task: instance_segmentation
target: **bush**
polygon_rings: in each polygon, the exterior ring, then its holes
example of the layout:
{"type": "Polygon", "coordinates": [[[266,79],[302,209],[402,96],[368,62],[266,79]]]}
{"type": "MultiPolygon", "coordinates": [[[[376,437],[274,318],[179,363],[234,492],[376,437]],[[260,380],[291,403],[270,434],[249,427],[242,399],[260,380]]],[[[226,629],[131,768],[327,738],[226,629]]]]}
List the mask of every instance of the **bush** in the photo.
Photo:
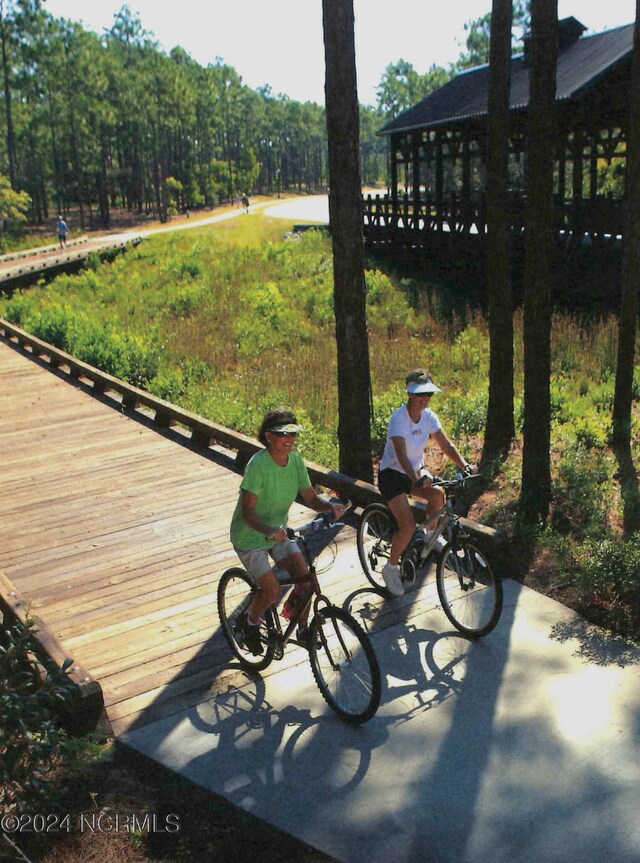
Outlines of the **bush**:
{"type": "Polygon", "coordinates": [[[150,383],[148,389],[151,394],[166,401],[176,404],[185,391],[185,378],[181,371],[174,369],[167,369],[160,372],[150,383]]]}
{"type": "Polygon", "coordinates": [[[142,388],[157,375],[159,368],[159,357],[157,347],[152,343],[147,342],[141,337],[126,333],[120,335],[107,326],[85,319],[76,321],[73,337],[70,341],[69,351],[78,359],[96,367],[120,379],[142,388]]]}
{"type": "Polygon", "coordinates": [[[30,314],[26,321],[27,328],[36,337],[64,351],[69,351],[69,333],[72,317],[64,307],[57,305],[43,307],[39,312],[30,314]]]}
{"type": "Polygon", "coordinates": [[[372,270],[365,273],[367,294],[367,322],[370,328],[380,332],[384,332],[390,337],[400,334],[404,330],[414,328],[414,315],[403,293],[393,282],[388,275],[378,270],[372,270]]]}
{"type": "Polygon", "coordinates": [[[49,787],[44,774],[56,756],[64,750],[67,739],[55,720],[61,709],[71,704],[72,686],[66,672],[72,661],[68,659],[62,670],[53,665],[45,667],[33,655],[32,625],[26,628],[17,624],[9,628],[0,629],[0,713],[2,720],[0,727],[0,812],[34,809],[34,804],[46,798],[49,787]]]}
{"type": "Polygon", "coordinates": [[[553,497],[552,526],[562,534],[572,533],[579,538],[600,533],[607,528],[610,503],[607,497],[611,471],[604,455],[592,450],[580,443],[567,449],[559,465],[557,477],[554,484],[553,497]]]}
{"type": "Polygon", "coordinates": [[[450,400],[446,405],[446,409],[442,412],[447,418],[447,433],[454,437],[477,435],[483,431],[486,421],[488,402],[488,392],[480,391],[468,396],[458,396],[450,400]]]}
{"type": "Polygon", "coordinates": [[[28,316],[31,311],[33,304],[31,295],[25,295],[18,291],[10,300],[5,303],[2,315],[8,322],[22,327],[23,322],[28,316]]]}
{"type": "Polygon", "coordinates": [[[608,620],[619,633],[632,635],[637,632],[640,625],[640,531],[625,541],[619,536],[585,542],[577,575],[577,583],[608,611],[608,620]]]}

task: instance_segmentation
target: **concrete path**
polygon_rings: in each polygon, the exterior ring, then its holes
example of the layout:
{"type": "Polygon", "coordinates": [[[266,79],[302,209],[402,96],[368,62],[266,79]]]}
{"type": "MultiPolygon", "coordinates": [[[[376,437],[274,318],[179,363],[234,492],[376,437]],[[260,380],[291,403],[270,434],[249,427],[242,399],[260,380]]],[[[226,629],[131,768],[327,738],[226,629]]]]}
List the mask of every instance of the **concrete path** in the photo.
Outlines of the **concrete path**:
{"type": "Polygon", "coordinates": [[[323,223],[329,223],[329,208],[327,195],[318,195],[316,196],[308,196],[292,199],[276,204],[269,205],[265,210],[265,215],[272,218],[280,218],[292,220],[309,221],[323,223]]]}
{"type": "Polygon", "coordinates": [[[438,605],[416,619],[376,632],[375,620],[368,619],[367,590],[357,591],[349,605],[368,625],[384,676],[383,702],[377,715],[364,726],[355,729],[338,720],[322,701],[306,662],[263,681],[259,677],[188,710],[118,738],[124,743],[345,863],[640,863],[640,650],[591,627],[560,604],[507,579],[504,612],[497,629],[483,640],[471,643],[450,630],[438,605]]]}

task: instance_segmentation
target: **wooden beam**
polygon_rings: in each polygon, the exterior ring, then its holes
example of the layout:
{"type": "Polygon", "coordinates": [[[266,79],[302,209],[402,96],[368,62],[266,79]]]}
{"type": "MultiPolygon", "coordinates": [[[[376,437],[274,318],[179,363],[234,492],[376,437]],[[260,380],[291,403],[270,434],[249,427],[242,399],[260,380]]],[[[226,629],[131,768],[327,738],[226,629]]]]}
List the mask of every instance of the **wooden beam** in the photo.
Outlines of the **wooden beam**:
{"type": "MultiPolygon", "coordinates": [[[[31,612],[29,600],[23,596],[8,578],[0,570],[0,610],[5,620],[10,620],[31,631],[33,642],[33,652],[44,665],[52,663],[60,669],[70,657],[60,642],[45,623],[36,615],[31,612]]],[[[63,724],[71,733],[83,734],[93,730],[101,723],[106,735],[111,731],[103,724],[108,722],[104,710],[104,700],[101,686],[83,667],[74,661],[67,675],[74,687],[74,701],[73,710],[66,712],[63,718],[63,724]]]]}

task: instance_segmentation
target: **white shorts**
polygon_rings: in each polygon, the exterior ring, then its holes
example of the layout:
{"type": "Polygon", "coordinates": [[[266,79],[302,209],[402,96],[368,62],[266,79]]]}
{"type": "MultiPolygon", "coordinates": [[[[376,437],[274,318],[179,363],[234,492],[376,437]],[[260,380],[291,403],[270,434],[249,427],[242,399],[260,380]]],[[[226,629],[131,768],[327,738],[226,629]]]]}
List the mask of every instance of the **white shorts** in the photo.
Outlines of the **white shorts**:
{"type": "Polygon", "coordinates": [[[301,553],[297,543],[293,540],[287,539],[283,541],[276,542],[271,549],[263,548],[254,548],[246,550],[242,550],[234,547],[235,551],[247,572],[256,582],[268,572],[273,569],[273,564],[270,559],[270,555],[276,564],[295,553],[301,553]]]}

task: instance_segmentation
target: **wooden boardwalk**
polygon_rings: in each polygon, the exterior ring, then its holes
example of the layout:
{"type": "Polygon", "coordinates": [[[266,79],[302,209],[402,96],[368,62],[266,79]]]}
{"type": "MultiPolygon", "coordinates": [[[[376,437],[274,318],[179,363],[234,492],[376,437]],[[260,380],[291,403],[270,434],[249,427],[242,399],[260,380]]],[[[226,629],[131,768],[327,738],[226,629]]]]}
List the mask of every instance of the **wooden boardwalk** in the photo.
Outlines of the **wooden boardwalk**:
{"type": "Polygon", "coordinates": [[[85,237],[70,241],[64,249],[60,249],[57,245],[53,245],[0,256],[0,285],[5,286],[11,283],[21,284],[32,283],[48,270],[50,275],[82,263],[92,254],[115,253],[140,242],[140,235],[123,233],[98,237],[85,237]]]}
{"type": "MultiPolygon", "coordinates": [[[[116,735],[194,706],[248,680],[232,656],[220,628],[215,604],[219,574],[238,561],[227,539],[231,515],[237,499],[240,477],[234,452],[211,444],[199,418],[174,411],[196,430],[192,441],[184,429],[161,428],[166,407],[150,413],[123,407],[120,399],[132,396],[128,389],[102,396],[78,365],[78,378],[60,369],[0,336],[0,459],[2,482],[0,501],[0,570],[69,655],[101,685],[107,714],[116,735]]],[[[334,603],[347,606],[371,633],[400,622],[411,629],[411,620],[438,604],[431,567],[406,595],[389,603],[369,587],[356,557],[354,528],[346,527],[339,536],[337,562],[320,575],[323,590],[334,603]]],[[[309,675],[307,652],[293,646],[261,676],[272,674],[285,666],[304,664],[309,675]]],[[[252,440],[219,428],[209,428],[218,440],[232,439],[240,446],[254,448],[252,440]]],[[[310,473],[320,481],[340,483],[343,476],[311,464],[310,473]]],[[[372,486],[348,481],[349,493],[364,501],[371,500],[372,486]]],[[[297,505],[291,510],[293,524],[309,520],[309,510],[297,505]]]]}
{"type": "MultiPolygon", "coordinates": [[[[92,393],[87,387],[0,339],[0,462],[2,466],[2,495],[0,499],[0,568],[73,657],[102,684],[108,716],[116,734],[193,705],[237,680],[239,673],[218,626],[215,596],[219,574],[236,560],[228,539],[230,517],[237,498],[240,477],[230,452],[218,449],[199,450],[170,430],[160,430],[144,418],[127,416],[111,399],[92,393]]],[[[349,575],[334,568],[323,582],[333,597],[331,583],[341,579],[340,594],[363,586],[363,575],[354,564],[349,575]]],[[[284,658],[287,663],[307,662],[305,652],[292,648],[284,658]]],[[[298,507],[296,520],[307,520],[309,511],[298,507]]]]}

